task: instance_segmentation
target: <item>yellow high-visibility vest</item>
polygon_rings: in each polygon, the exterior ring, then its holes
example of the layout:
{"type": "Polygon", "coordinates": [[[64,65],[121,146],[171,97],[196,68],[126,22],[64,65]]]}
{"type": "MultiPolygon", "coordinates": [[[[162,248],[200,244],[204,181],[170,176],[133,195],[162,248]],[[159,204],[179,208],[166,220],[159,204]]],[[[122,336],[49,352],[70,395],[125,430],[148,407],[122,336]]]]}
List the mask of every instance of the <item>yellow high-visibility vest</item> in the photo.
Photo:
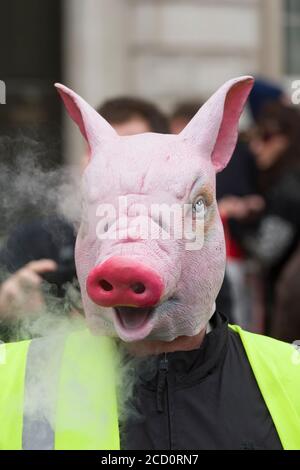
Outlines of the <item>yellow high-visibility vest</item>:
{"type": "Polygon", "coordinates": [[[237,326],[230,327],[239,334],[255,377],[267,407],[270,413],[283,447],[286,450],[300,450],[300,397],[299,393],[300,387],[300,354],[298,349],[293,345],[262,335],[250,333],[243,330],[237,326]]]}
{"type": "MultiPolygon", "coordinates": [[[[115,359],[116,353],[113,339],[105,337],[95,337],[85,330],[72,333],[66,337],[55,336],[4,345],[0,345],[0,449],[95,449],[112,450],[120,448],[119,437],[115,370],[116,364],[115,359]]],[[[257,382],[270,413],[284,449],[300,449],[300,354],[293,346],[267,337],[246,332],[237,326],[231,326],[240,336],[257,382]]]]}
{"type": "Polygon", "coordinates": [[[119,449],[119,438],[117,404],[115,377],[115,349],[113,339],[93,336],[86,330],[81,330],[65,335],[57,335],[15,343],[1,344],[0,377],[0,449],[11,450],[31,449],[100,450],[110,450],[119,449]]]}

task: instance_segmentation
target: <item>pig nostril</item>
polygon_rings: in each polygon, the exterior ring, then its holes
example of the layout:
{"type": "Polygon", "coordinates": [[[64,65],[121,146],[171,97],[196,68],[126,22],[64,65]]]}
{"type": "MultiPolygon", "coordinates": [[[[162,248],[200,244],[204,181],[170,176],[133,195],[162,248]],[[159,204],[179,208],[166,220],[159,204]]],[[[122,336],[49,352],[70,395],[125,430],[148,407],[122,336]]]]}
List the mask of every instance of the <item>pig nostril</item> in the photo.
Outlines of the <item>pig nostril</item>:
{"type": "Polygon", "coordinates": [[[137,294],[140,294],[144,293],[146,289],[144,284],[140,282],[138,282],[133,284],[129,287],[137,294]]]}
{"type": "Polygon", "coordinates": [[[109,291],[113,290],[113,286],[109,282],[104,279],[103,279],[99,281],[99,284],[103,290],[108,291],[109,291]]]}

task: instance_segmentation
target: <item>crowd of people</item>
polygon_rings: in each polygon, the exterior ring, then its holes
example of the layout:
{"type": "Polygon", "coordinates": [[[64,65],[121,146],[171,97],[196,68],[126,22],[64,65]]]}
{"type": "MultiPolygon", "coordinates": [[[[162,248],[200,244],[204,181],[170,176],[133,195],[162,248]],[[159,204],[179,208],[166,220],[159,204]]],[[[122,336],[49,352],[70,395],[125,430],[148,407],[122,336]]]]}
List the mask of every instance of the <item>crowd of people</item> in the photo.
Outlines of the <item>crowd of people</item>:
{"type": "MultiPolygon", "coordinates": [[[[241,132],[233,158],[227,168],[217,175],[217,197],[224,228],[227,247],[227,267],[224,282],[217,300],[217,309],[226,315],[231,323],[290,342],[300,339],[300,316],[298,310],[298,300],[300,292],[297,288],[300,277],[300,141],[300,114],[298,109],[290,104],[281,89],[266,82],[258,80],[250,97],[249,104],[252,120],[247,129],[241,132]]],[[[0,249],[0,341],[12,341],[18,339],[18,325],[26,318],[42,315],[47,309],[47,294],[51,291],[51,298],[55,297],[65,307],[59,310],[60,314],[71,316],[81,316],[82,311],[74,261],[75,228],[58,214],[36,218],[29,214],[27,222],[15,220],[15,225],[2,238],[0,249]]],[[[139,98],[120,97],[105,102],[97,110],[115,129],[119,135],[124,136],[147,132],[170,133],[180,133],[202,104],[194,102],[179,103],[168,117],[156,105],[139,98]]],[[[83,153],[81,167],[86,165],[88,148],[83,153]]]]}

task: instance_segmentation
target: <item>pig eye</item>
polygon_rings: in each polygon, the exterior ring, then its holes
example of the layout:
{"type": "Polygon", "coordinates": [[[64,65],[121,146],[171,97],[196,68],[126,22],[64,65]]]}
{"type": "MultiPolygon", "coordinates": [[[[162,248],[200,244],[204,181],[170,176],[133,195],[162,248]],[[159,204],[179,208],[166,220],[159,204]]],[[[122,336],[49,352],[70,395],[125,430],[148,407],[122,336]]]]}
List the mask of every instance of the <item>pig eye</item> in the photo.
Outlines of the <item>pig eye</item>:
{"type": "Polygon", "coordinates": [[[204,217],[206,210],[206,206],[205,201],[203,197],[200,197],[194,202],[193,207],[193,213],[196,214],[197,214],[197,216],[203,215],[204,217]]]}

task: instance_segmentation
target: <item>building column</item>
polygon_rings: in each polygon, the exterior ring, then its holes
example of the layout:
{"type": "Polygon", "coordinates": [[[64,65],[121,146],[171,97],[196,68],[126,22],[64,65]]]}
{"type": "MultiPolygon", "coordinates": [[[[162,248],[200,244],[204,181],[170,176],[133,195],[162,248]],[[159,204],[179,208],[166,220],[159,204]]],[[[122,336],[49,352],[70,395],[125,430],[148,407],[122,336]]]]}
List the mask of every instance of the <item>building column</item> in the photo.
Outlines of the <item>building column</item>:
{"type": "MultiPolygon", "coordinates": [[[[127,1],[111,0],[64,0],[63,5],[63,77],[64,84],[73,89],[92,105],[97,106],[108,97],[126,93],[129,87],[127,81],[127,46],[126,39],[128,35],[127,25],[129,16],[128,5],[127,1]]],[[[80,139],[79,132],[75,128],[68,118],[65,122],[65,160],[70,162],[79,157],[84,148],[80,139]]]]}
{"type": "Polygon", "coordinates": [[[276,80],[281,80],[284,73],[283,57],[284,49],[284,6],[282,0],[260,0],[261,18],[261,37],[260,70],[263,75],[276,80]]]}

